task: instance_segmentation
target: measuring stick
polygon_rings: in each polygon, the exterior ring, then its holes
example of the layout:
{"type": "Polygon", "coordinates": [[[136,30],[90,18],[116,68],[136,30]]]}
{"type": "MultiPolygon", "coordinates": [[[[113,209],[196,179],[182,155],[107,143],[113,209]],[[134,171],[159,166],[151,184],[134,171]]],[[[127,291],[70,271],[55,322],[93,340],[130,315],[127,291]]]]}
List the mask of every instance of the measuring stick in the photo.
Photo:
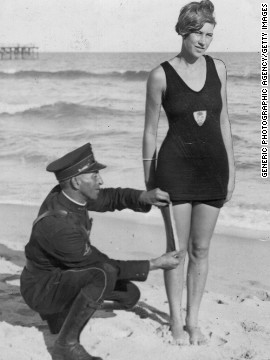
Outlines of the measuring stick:
{"type": "Polygon", "coordinates": [[[180,250],[179,245],[179,240],[177,234],[175,223],[175,219],[174,216],[172,203],[170,203],[169,206],[169,210],[170,218],[172,226],[172,230],[173,238],[176,252],[180,250]]]}

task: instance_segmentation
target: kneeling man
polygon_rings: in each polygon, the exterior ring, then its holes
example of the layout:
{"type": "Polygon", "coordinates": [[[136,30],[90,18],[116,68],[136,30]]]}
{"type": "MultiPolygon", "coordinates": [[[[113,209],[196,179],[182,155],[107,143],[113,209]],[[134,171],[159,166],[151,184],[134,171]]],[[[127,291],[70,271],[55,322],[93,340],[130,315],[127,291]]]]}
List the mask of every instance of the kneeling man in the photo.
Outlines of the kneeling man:
{"type": "Polygon", "coordinates": [[[144,212],[150,211],[151,205],[166,206],[169,202],[168,194],[158,189],[143,191],[128,188],[124,189],[118,188],[99,188],[104,183],[98,171],[106,167],[96,161],[90,143],[74,150],[47,166],[47,171],[54,173],[59,183],[48,195],[42,204],[37,218],[34,222],[30,239],[25,248],[26,264],[21,276],[21,293],[28,306],[39,313],[43,320],[46,320],[52,333],[59,333],[52,352],[52,360],[102,360],[88,354],[79,342],[79,337],[82,330],[97,309],[103,308],[122,309],[128,309],[133,307],[139,299],[140,295],[139,288],[130,281],[143,281],[147,279],[149,271],[160,268],[169,269],[177,267],[179,262],[177,252],[168,253],[156,259],[141,261],[124,261],[111,259],[92,245],[89,237],[93,220],[88,217],[88,211],[96,211],[101,212],[128,209],[144,212]]]}

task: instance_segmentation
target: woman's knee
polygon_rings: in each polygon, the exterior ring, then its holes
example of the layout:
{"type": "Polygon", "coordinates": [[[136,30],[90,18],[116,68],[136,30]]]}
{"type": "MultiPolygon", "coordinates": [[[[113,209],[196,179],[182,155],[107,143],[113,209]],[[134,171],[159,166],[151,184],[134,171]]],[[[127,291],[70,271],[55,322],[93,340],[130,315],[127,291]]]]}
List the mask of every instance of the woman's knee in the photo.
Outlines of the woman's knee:
{"type": "Polygon", "coordinates": [[[209,250],[209,246],[201,244],[193,243],[191,243],[188,250],[189,258],[195,261],[198,261],[208,259],[209,250]]]}

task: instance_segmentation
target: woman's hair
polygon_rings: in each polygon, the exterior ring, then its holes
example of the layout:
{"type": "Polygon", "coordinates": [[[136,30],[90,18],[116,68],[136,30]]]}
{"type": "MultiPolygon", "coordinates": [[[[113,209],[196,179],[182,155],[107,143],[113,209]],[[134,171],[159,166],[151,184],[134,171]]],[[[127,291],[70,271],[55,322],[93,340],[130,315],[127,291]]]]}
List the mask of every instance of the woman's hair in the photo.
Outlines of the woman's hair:
{"type": "Polygon", "coordinates": [[[214,7],[213,3],[209,0],[203,0],[200,2],[192,2],[188,4],[181,8],[177,23],[175,29],[177,33],[185,38],[187,36],[191,33],[202,28],[206,22],[214,25],[216,25],[214,14],[214,7]]]}

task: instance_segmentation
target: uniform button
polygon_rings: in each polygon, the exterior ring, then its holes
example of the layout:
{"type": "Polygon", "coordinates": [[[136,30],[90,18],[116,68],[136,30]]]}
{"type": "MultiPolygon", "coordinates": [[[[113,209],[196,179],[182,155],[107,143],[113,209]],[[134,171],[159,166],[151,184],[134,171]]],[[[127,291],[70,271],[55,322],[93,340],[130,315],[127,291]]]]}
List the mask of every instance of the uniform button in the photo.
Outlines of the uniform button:
{"type": "Polygon", "coordinates": [[[138,277],[139,275],[137,272],[136,276],[138,277]]]}

